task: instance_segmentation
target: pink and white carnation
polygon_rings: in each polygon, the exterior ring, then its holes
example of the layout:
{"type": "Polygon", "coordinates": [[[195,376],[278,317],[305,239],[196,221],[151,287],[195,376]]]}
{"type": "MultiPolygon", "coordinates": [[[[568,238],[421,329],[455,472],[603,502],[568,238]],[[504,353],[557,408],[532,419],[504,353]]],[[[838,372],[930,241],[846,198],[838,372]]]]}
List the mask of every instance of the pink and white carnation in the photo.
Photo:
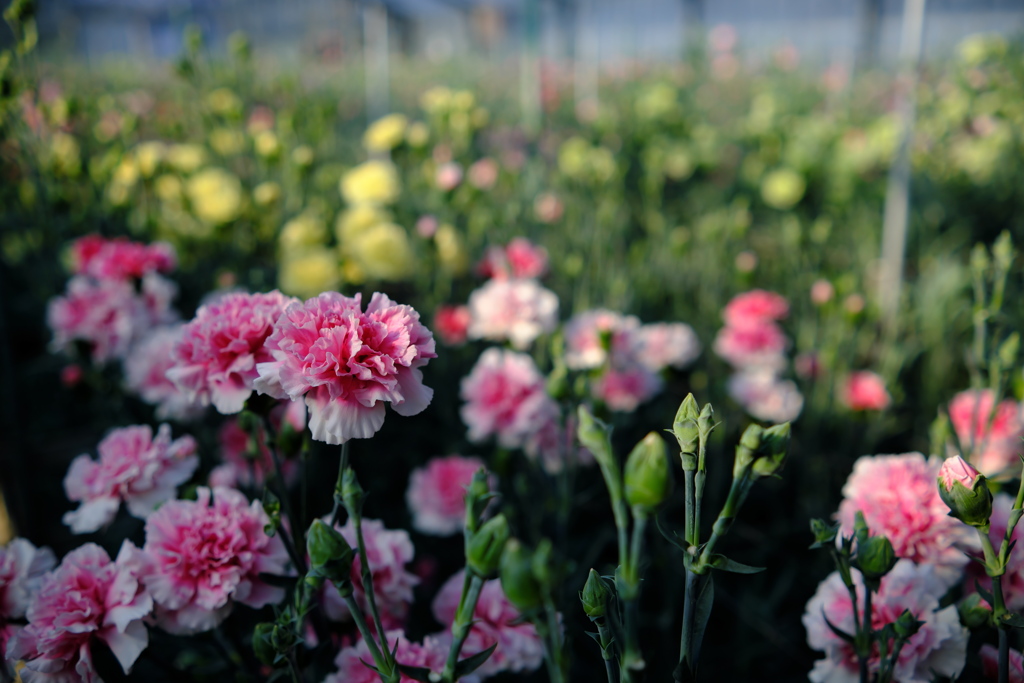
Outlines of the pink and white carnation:
{"type": "Polygon", "coordinates": [[[468,338],[468,331],[471,320],[471,314],[469,308],[463,305],[447,305],[439,307],[434,316],[433,327],[444,344],[450,346],[457,346],[465,343],[468,338]]]}
{"type": "Polygon", "coordinates": [[[413,527],[421,533],[439,536],[448,536],[462,531],[465,521],[465,499],[466,489],[471,482],[475,473],[484,467],[483,462],[477,458],[449,455],[451,456],[433,458],[423,467],[414,469],[411,474],[405,500],[413,517],[413,527]]]}
{"type": "Polygon", "coordinates": [[[789,380],[781,379],[772,368],[754,367],[733,374],[727,381],[727,390],[730,396],[752,416],[759,420],[778,423],[796,420],[802,410],[803,397],[795,383],[789,380]]]}
{"type": "Polygon", "coordinates": [[[891,397],[886,389],[884,380],[876,373],[869,371],[859,371],[851,374],[843,384],[840,396],[842,401],[851,411],[878,411],[883,410],[891,404],[891,397]]]}
{"type": "Polygon", "coordinates": [[[943,461],[935,456],[927,458],[918,452],[899,455],[863,456],[857,460],[843,490],[844,499],[840,504],[837,517],[841,524],[841,534],[852,535],[856,511],[862,512],[872,533],[886,536],[891,542],[897,556],[921,564],[935,565],[935,576],[942,580],[947,588],[960,580],[968,560],[960,548],[972,546],[973,538],[970,528],[958,520],[948,516],[948,508],[942,500],[936,482],[943,461]]]}
{"type": "MultiPolygon", "coordinates": [[[[907,609],[924,625],[903,647],[896,665],[894,679],[906,683],[930,683],[936,675],[955,679],[964,667],[969,633],[960,623],[955,604],[939,610],[939,601],[949,586],[938,574],[934,566],[901,559],[881,581],[880,591],[873,598],[871,621],[873,628],[880,629],[884,624],[893,622],[907,609]]],[[[841,639],[829,628],[826,620],[842,631],[853,633],[855,629],[850,594],[838,572],[833,572],[819,587],[809,602],[802,620],[807,631],[810,648],[826,653],[825,659],[817,660],[808,678],[815,683],[856,683],[859,679],[858,662],[852,645],[841,639]]],[[[863,603],[863,581],[859,573],[854,569],[859,604],[863,603]]],[[[876,648],[869,661],[869,669],[876,673],[881,661],[876,648]]]]}
{"type": "Polygon", "coordinates": [[[1024,435],[1024,423],[1021,406],[1011,399],[1007,399],[994,406],[994,393],[990,390],[969,390],[957,394],[948,406],[950,420],[963,449],[970,452],[970,462],[987,477],[996,477],[1012,467],[1015,473],[1020,464],[1016,456],[1020,448],[1020,437],[1024,435]]]}
{"type": "MultiPolygon", "coordinates": [[[[370,567],[375,598],[384,628],[389,629],[400,627],[404,622],[413,599],[413,589],[419,582],[419,578],[405,567],[414,559],[414,547],[407,531],[400,529],[388,530],[380,520],[363,519],[362,526],[366,551],[366,559],[370,567]]],[[[331,620],[344,621],[351,618],[348,608],[333,586],[329,584],[324,591],[324,608],[327,615],[331,620]]],[[[352,564],[351,579],[354,589],[354,597],[364,612],[369,608],[362,579],[362,563],[364,558],[357,554],[352,564]]],[[[357,548],[357,537],[354,524],[351,519],[342,527],[336,527],[351,547],[357,548]]]]}
{"type": "Polygon", "coordinates": [[[635,333],[633,354],[639,363],[652,372],[658,372],[667,367],[682,368],[690,364],[700,355],[701,345],[692,327],[684,323],[657,323],[644,325],[635,333]]]}
{"type": "Polygon", "coordinates": [[[124,362],[125,387],[146,403],[156,406],[155,416],[159,419],[191,420],[199,416],[203,410],[203,405],[194,401],[166,376],[166,372],[174,366],[173,349],[182,336],[183,325],[174,325],[155,329],[132,346],[124,362]]]}
{"type": "Polygon", "coordinates": [[[285,307],[299,301],[276,291],[252,294],[233,292],[199,308],[194,319],[185,325],[174,351],[174,367],[167,371],[167,376],[193,401],[205,406],[212,403],[221,414],[240,413],[253,390],[254,382],[258,376],[257,364],[272,361],[270,350],[265,345],[285,307]]]}
{"type": "Polygon", "coordinates": [[[755,289],[735,296],[726,306],[723,311],[723,317],[728,327],[759,327],[764,324],[780,320],[786,318],[789,313],[789,306],[787,300],[779,294],[759,289],[755,289]]]}
{"type": "MultiPolygon", "coordinates": [[[[1024,534],[1024,530],[1019,524],[1014,530],[1011,541],[1017,542],[1011,551],[1006,573],[1002,576],[1002,587],[1006,606],[1012,612],[1021,612],[1024,608],[1024,534]]],[[[1014,502],[1013,498],[1005,493],[997,493],[993,499],[993,509],[990,521],[990,535],[994,548],[998,549],[1005,535],[1009,518],[1014,502]]],[[[967,565],[964,587],[967,592],[975,592],[976,582],[991,593],[991,577],[987,576],[983,565],[971,562],[967,565]]]]}
{"type": "Polygon", "coordinates": [[[423,384],[421,367],[436,356],[434,338],[411,306],[396,304],[383,293],[374,293],[366,310],[362,311],[361,296],[347,297],[337,292],[325,292],[314,298],[289,304],[265,345],[272,359],[257,365],[256,390],[277,398],[304,399],[309,411],[309,424],[313,438],[331,444],[341,444],[353,438],[370,438],[382,427],[387,401],[399,415],[410,416],[422,412],[430,403],[434,391],[423,384]]]}
{"type": "Polygon", "coordinates": [[[109,239],[93,234],[76,240],[71,246],[72,267],[75,274],[83,274],[102,279],[126,280],[134,278],[141,278],[151,272],[169,273],[177,267],[175,250],[170,244],[162,242],[144,244],[130,241],[122,237],[109,239]]]}
{"type": "Polygon", "coordinates": [[[288,571],[288,556],[279,536],[268,536],[264,529],[270,520],[259,501],[249,502],[241,492],[231,489],[198,487],[196,500],[174,500],[166,503],[147,519],[145,546],[137,556],[142,578],[156,604],[157,623],[168,632],[175,634],[194,634],[213,629],[226,618],[236,602],[257,608],[282,601],[286,592],[283,588],[270,585],[260,578],[260,574],[285,575],[288,571]]]}
{"type": "Polygon", "coordinates": [[[637,365],[632,367],[619,368],[615,367],[609,368],[592,382],[591,389],[594,396],[606,404],[609,409],[620,412],[634,412],[641,403],[650,399],[662,390],[662,379],[645,367],[637,365]]]}
{"type": "Polygon", "coordinates": [[[471,318],[467,334],[470,339],[483,339],[500,342],[508,340],[514,348],[521,350],[527,348],[540,334],[552,332],[557,327],[558,296],[532,279],[492,279],[470,295],[468,304],[471,318]]]}
{"type": "Polygon", "coordinates": [[[790,342],[781,329],[772,321],[763,321],[755,324],[740,326],[727,325],[719,330],[713,345],[715,353],[732,365],[738,368],[763,367],[780,369],[786,365],[784,354],[790,342]]]}
{"type": "MultiPolygon", "coordinates": [[[[397,642],[396,659],[400,665],[427,668],[435,672],[440,672],[444,666],[451,640],[433,636],[426,636],[422,644],[407,641],[403,630],[390,630],[385,633],[386,646],[395,650],[397,642]]],[[[334,660],[338,670],[324,679],[323,683],[376,683],[381,679],[368,665],[372,665],[373,659],[368,646],[361,638],[356,644],[342,648],[334,660]]],[[[475,675],[460,678],[464,683],[476,683],[480,679],[475,675]]],[[[400,683],[415,683],[415,679],[403,674],[400,678],[400,683]]]]}
{"type": "Polygon", "coordinates": [[[559,416],[558,406],[547,393],[545,379],[529,355],[503,349],[489,348],[481,355],[473,369],[461,382],[461,397],[465,402],[460,411],[461,417],[469,428],[468,439],[477,444],[494,435],[503,448],[520,448],[531,442],[536,434],[559,416]]]}
{"type": "MultiPolygon", "coordinates": [[[[980,654],[982,665],[982,675],[989,680],[998,680],[998,650],[994,645],[986,644],[980,648],[980,654]]],[[[1009,651],[1009,683],[1024,683],[1024,654],[1012,647],[1009,651]]]]}
{"type": "Polygon", "coordinates": [[[633,316],[627,316],[605,309],[596,309],[575,315],[565,324],[564,333],[566,347],[565,360],[567,367],[574,370],[596,369],[609,363],[609,357],[631,359],[635,349],[642,344],[640,320],[633,316]]]}
{"type": "MultiPolygon", "coordinates": [[[[460,656],[464,658],[481,652],[497,643],[497,647],[488,659],[476,672],[484,679],[502,672],[526,672],[538,669],[543,661],[544,644],[532,623],[521,620],[521,614],[508,600],[501,587],[500,580],[493,579],[484,582],[473,616],[473,624],[464,645],[460,656]]],[[[432,606],[435,617],[440,623],[451,626],[460,600],[464,572],[458,572],[447,581],[436,596],[432,606]]]]}
{"type": "Polygon", "coordinates": [[[525,238],[517,236],[505,247],[490,247],[477,267],[477,272],[484,277],[499,279],[520,279],[539,278],[546,274],[548,269],[548,254],[546,249],[539,245],[535,245],[525,238]]]}
{"type": "Polygon", "coordinates": [[[149,425],[132,426],[111,430],[97,446],[99,460],[94,460],[84,453],[73,460],[63,482],[68,500],[81,503],[78,508],[65,514],[63,520],[74,533],[89,533],[106,526],[114,519],[122,501],[132,516],[145,519],[161,504],[175,497],[177,487],[189,480],[199,464],[195,439],[188,435],[172,440],[170,425],[162,424],[155,437],[149,425]]]}
{"type": "Polygon", "coordinates": [[[53,568],[56,563],[54,553],[48,548],[37,548],[28,540],[21,538],[14,538],[5,546],[0,546],[0,653],[6,652],[7,643],[22,628],[11,621],[24,619],[31,600],[37,592],[44,575],[53,568]]]}
{"type": "Polygon", "coordinates": [[[7,661],[25,660],[19,676],[26,683],[81,681],[99,683],[100,679],[93,663],[92,648],[99,641],[109,647],[126,674],[148,644],[148,632],[143,620],[153,609],[153,598],[146,592],[128,560],[134,548],[126,540],[114,563],[106,551],[90,542],[67,554],[56,570],[44,577],[27,610],[28,625],[13,636],[6,649],[7,661]]]}

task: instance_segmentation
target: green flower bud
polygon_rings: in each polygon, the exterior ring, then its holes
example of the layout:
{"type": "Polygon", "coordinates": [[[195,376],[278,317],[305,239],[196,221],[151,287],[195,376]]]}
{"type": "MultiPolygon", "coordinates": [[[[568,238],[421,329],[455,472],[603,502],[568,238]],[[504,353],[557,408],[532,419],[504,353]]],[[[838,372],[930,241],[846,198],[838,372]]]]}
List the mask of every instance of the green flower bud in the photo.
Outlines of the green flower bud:
{"type": "Polygon", "coordinates": [[[910,638],[919,631],[924,622],[918,620],[910,610],[905,610],[897,619],[893,625],[896,636],[905,640],[910,638]]]}
{"type": "MultiPolygon", "coordinates": [[[[672,430],[678,442],[683,455],[696,455],[699,443],[699,430],[697,422],[700,415],[697,403],[692,393],[689,393],[681,404],[675,416],[672,430]]],[[[688,461],[684,456],[684,470],[688,461]]]]}
{"type": "Polygon", "coordinates": [[[272,642],[273,634],[276,625],[271,622],[264,622],[256,625],[253,635],[253,649],[256,656],[260,662],[268,666],[274,666],[277,655],[277,651],[272,642]]]}
{"type": "Polygon", "coordinates": [[[304,433],[295,429],[289,422],[283,421],[277,440],[277,444],[282,455],[287,456],[291,456],[297,454],[302,448],[304,433]]]}
{"type": "Polygon", "coordinates": [[[584,610],[588,617],[593,621],[604,618],[611,593],[604,581],[596,571],[592,568],[589,573],[588,578],[580,595],[581,602],[584,610]]]}
{"type": "Polygon", "coordinates": [[[885,536],[878,535],[858,540],[857,548],[856,565],[863,575],[867,583],[874,583],[879,581],[896,565],[897,558],[891,543],[885,536]]]}
{"type": "Polygon", "coordinates": [[[465,499],[466,513],[466,529],[471,533],[475,532],[480,524],[480,519],[491,497],[487,472],[483,467],[475,472],[471,481],[467,488],[465,499]]]}
{"type": "Polygon", "coordinates": [[[339,531],[318,519],[311,524],[307,537],[307,549],[311,566],[316,573],[339,586],[350,582],[354,551],[339,531]]]}
{"type": "Polygon", "coordinates": [[[578,410],[578,422],[577,433],[580,443],[590,451],[602,468],[615,468],[616,464],[611,449],[608,426],[600,420],[594,417],[586,407],[581,405],[578,410]]]}
{"type": "Polygon", "coordinates": [[[534,576],[543,590],[546,587],[551,587],[555,582],[554,574],[556,573],[553,545],[550,539],[544,538],[533,552],[533,556],[531,561],[532,571],[534,576]]]}
{"type": "Polygon", "coordinates": [[[502,513],[484,523],[472,536],[468,543],[466,561],[468,569],[483,578],[488,578],[498,570],[503,552],[510,535],[509,525],[506,518],[502,513]]]}
{"type": "Polygon", "coordinates": [[[240,428],[248,434],[253,434],[260,428],[261,422],[260,417],[250,410],[243,410],[238,417],[238,424],[240,428]]]}
{"type": "Polygon", "coordinates": [[[813,536],[814,535],[815,541],[811,548],[829,547],[833,544],[838,533],[839,524],[830,524],[821,519],[812,519],[810,523],[813,536]]]}
{"type": "Polygon", "coordinates": [[[359,483],[354,470],[347,468],[343,475],[341,494],[343,500],[346,508],[352,516],[361,514],[365,497],[364,491],[359,483]]]}
{"type": "Polygon", "coordinates": [[[664,440],[655,432],[651,432],[634,447],[626,462],[624,474],[625,498],[629,505],[651,511],[663,502],[669,494],[671,481],[664,440]]]}
{"type": "Polygon", "coordinates": [[[782,469],[787,455],[790,438],[790,423],[786,422],[772,427],[763,431],[759,452],[760,456],[753,464],[753,472],[762,477],[774,476],[782,469]]]}
{"type": "Polygon", "coordinates": [[[744,475],[745,471],[751,466],[756,458],[761,445],[761,442],[764,430],[759,426],[755,424],[751,424],[746,429],[741,437],[740,441],[736,448],[733,475],[734,478],[738,478],[744,475]]]}
{"type": "Polygon", "coordinates": [[[540,606],[542,602],[541,587],[533,573],[532,560],[532,553],[515,538],[508,540],[500,564],[500,580],[503,591],[511,603],[522,612],[532,610],[540,606]]]}
{"type": "Polygon", "coordinates": [[[950,515],[969,525],[984,529],[989,527],[992,510],[992,495],[987,484],[986,478],[960,456],[946,459],[938,473],[938,484],[940,496],[950,509],[950,515]]]}
{"type": "Polygon", "coordinates": [[[713,430],[715,426],[714,421],[714,413],[712,405],[709,403],[704,405],[700,412],[697,422],[700,433],[705,439],[713,430]]]}
{"type": "Polygon", "coordinates": [[[967,628],[973,630],[987,626],[991,622],[992,611],[990,607],[983,603],[983,599],[980,593],[972,593],[959,603],[957,607],[961,623],[967,628]]]}

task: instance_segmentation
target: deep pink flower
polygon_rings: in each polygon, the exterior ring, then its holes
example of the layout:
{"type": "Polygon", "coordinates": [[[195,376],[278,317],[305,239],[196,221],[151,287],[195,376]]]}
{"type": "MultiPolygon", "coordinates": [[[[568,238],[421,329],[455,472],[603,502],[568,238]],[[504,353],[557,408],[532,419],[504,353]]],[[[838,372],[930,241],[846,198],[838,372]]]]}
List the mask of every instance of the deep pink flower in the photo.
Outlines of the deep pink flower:
{"type": "MultiPolygon", "coordinates": [[[[879,630],[884,624],[894,622],[905,609],[925,624],[902,648],[896,667],[894,679],[905,683],[929,683],[936,674],[955,679],[964,666],[969,631],[961,625],[954,604],[939,610],[939,602],[949,585],[936,573],[934,566],[903,559],[881,581],[881,586],[872,603],[872,625],[879,630]]],[[[820,586],[807,605],[803,620],[810,648],[825,652],[826,658],[816,662],[808,677],[815,683],[855,683],[859,680],[857,659],[852,645],[839,638],[827,625],[825,619],[838,628],[848,633],[855,632],[850,595],[838,572],[833,572],[820,586]]],[[[854,570],[859,605],[863,604],[863,582],[859,573],[854,570]]],[[[878,671],[879,655],[876,649],[869,661],[870,671],[878,671]]]]}
{"type": "Polygon", "coordinates": [[[662,382],[659,376],[642,366],[621,369],[613,367],[608,369],[593,381],[592,386],[593,394],[607,405],[610,410],[621,412],[633,412],[642,403],[656,395],[662,389],[662,382]]]}
{"type": "Polygon", "coordinates": [[[49,681],[82,681],[96,683],[100,681],[92,660],[92,648],[96,640],[103,641],[110,649],[126,674],[148,644],[148,632],[142,620],[153,609],[153,600],[145,591],[127,559],[134,548],[126,540],[116,560],[112,563],[106,551],[92,543],[85,544],[67,555],[56,570],[45,576],[27,611],[28,625],[13,637],[5,654],[8,660],[26,660],[20,675],[25,683],[49,681]]]}
{"type": "MultiPolygon", "coordinates": [[[[212,470],[209,477],[209,485],[236,488],[243,487],[261,489],[268,476],[274,474],[275,468],[273,457],[265,442],[265,432],[260,429],[257,444],[253,443],[253,437],[242,428],[237,418],[229,418],[221,427],[218,433],[218,441],[223,462],[212,470]]],[[[275,430],[288,429],[301,432],[305,429],[305,404],[300,401],[286,401],[271,411],[271,422],[275,430]]],[[[287,485],[293,484],[298,474],[298,464],[295,459],[281,455],[282,474],[287,485]]]]}
{"type": "Polygon", "coordinates": [[[193,634],[212,629],[225,619],[236,602],[255,607],[278,603],[285,595],[284,589],[266,584],[259,574],[285,575],[289,558],[279,536],[269,537],[263,529],[270,522],[259,501],[249,502],[243,494],[234,489],[198,487],[196,500],[174,500],[166,503],[147,519],[144,552],[138,554],[141,575],[157,606],[157,622],[167,631],[177,634],[193,634]]]}
{"type": "Polygon", "coordinates": [[[936,575],[945,581],[947,587],[958,581],[968,560],[959,546],[971,543],[973,534],[968,526],[948,515],[948,508],[940,497],[936,480],[943,461],[937,457],[926,458],[917,452],[899,455],[864,456],[858,459],[843,489],[843,498],[837,516],[842,525],[841,532],[848,535],[852,533],[855,513],[861,511],[870,530],[876,534],[884,535],[891,541],[897,556],[922,564],[935,564],[936,575]]]}
{"type": "Polygon", "coordinates": [[[794,382],[780,378],[773,368],[753,367],[733,374],[727,381],[727,389],[730,396],[752,416],[760,420],[778,423],[795,420],[802,411],[803,397],[794,382]]]}
{"type": "Polygon", "coordinates": [[[534,244],[522,237],[516,237],[504,249],[504,256],[508,269],[508,275],[513,278],[539,278],[546,274],[548,269],[548,254],[546,248],[534,244]]]}
{"type": "MultiPolygon", "coordinates": [[[[1024,610],[1024,525],[1018,524],[1015,528],[1011,540],[1017,542],[1010,554],[1007,570],[1002,579],[1002,585],[1007,608],[1014,613],[1024,610]]],[[[998,550],[1003,540],[1014,501],[1012,497],[1005,493],[999,493],[993,497],[993,511],[990,520],[990,537],[994,546],[998,550]]],[[[966,592],[970,593],[976,590],[976,582],[991,593],[991,578],[987,576],[983,565],[972,562],[967,565],[964,586],[966,592]]]]}
{"type": "MultiPolygon", "coordinates": [[[[504,671],[517,672],[528,672],[539,668],[543,661],[543,642],[532,624],[521,620],[521,615],[508,600],[502,590],[500,580],[494,579],[485,582],[473,615],[474,622],[459,657],[464,658],[483,651],[496,643],[499,645],[477,672],[483,679],[504,671]]],[[[460,572],[450,578],[443,586],[433,602],[433,612],[436,620],[450,628],[459,604],[464,574],[460,572]]]]}
{"type": "Polygon", "coordinates": [[[484,467],[482,461],[477,458],[453,455],[433,459],[425,466],[412,471],[405,499],[413,516],[413,527],[422,533],[441,536],[452,535],[462,530],[465,520],[465,499],[466,489],[476,472],[484,467]]]}
{"type": "Polygon", "coordinates": [[[517,349],[525,349],[542,333],[552,332],[557,325],[558,297],[533,279],[493,279],[471,293],[468,304],[471,316],[468,334],[469,339],[484,339],[494,341],[509,341],[517,349]]]}
{"type": "Polygon", "coordinates": [[[969,453],[972,464],[985,475],[991,477],[997,476],[1009,468],[1020,466],[1016,454],[1020,447],[1019,439],[1024,433],[1024,421],[1022,421],[1021,408],[1015,401],[1008,399],[1002,401],[995,409],[995,414],[992,418],[994,399],[991,390],[974,391],[969,390],[957,394],[949,404],[949,416],[962,448],[969,453]]]}
{"type": "Polygon", "coordinates": [[[123,279],[140,278],[149,273],[154,272],[167,273],[173,271],[177,265],[175,251],[171,245],[161,242],[146,244],[132,242],[122,237],[109,240],[94,234],[76,240],[71,247],[73,271],[77,274],[86,274],[98,278],[123,279]]]}
{"type": "Polygon", "coordinates": [[[789,305],[785,298],[777,293],[756,289],[735,296],[726,306],[723,311],[723,317],[727,325],[731,327],[759,327],[764,324],[787,318],[789,311],[789,305]]]}
{"type": "Polygon", "coordinates": [[[658,372],[667,367],[683,368],[698,357],[701,351],[701,345],[692,327],[683,323],[657,323],[642,325],[634,336],[634,347],[633,352],[638,362],[652,372],[658,372]]]}
{"type": "Polygon", "coordinates": [[[9,639],[22,628],[9,622],[24,618],[33,595],[37,593],[44,574],[54,568],[55,560],[53,552],[48,548],[37,548],[28,540],[21,538],[14,538],[5,546],[0,546],[0,653],[5,653],[9,639]]]}
{"type": "Polygon", "coordinates": [[[868,371],[859,371],[850,374],[843,385],[841,395],[842,402],[850,409],[854,411],[878,411],[883,410],[891,404],[891,397],[886,389],[884,380],[878,374],[868,371]]]}
{"type": "Polygon", "coordinates": [[[285,307],[298,301],[275,291],[264,294],[230,293],[211,303],[201,306],[192,321],[185,325],[181,338],[174,350],[175,365],[166,375],[194,401],[206,405],[213,404],[222,414],[233,414],[241,411],[252,392],[258,364],[272,360],[270,350],[265,345],[285,307]]]}
{"type": "Polygon", "coordinates": [[[433,326],[444,345],[455,346],[465,343],[468,337],[468,331],[471,320],[471,316],[469,308],[463,305],[447,305],[437,308],[433,322],[433,326]]]}
{"type": "Polygon", "coordinates": [[[714,343],[714,351],[721,357],[734,366],[744,368],[755,366],[777,368],[786,365],[783,353],[788,345],[788,340],[782,330],[772,321],[763,321],[758,323],[741,326],[728,325],[720,329],[714,343]]]}
{"type": "Polygon", "coordinates": [[[183,325],[156,328],[132,347],[124,361],[125,387],[146,403],[157,407],[155,413],[157,419],[189,420],[199,416],[205,408],[199,403],[195,402],[166,376],[167,371],[174,366],[173,349],[182,337],[183,325]]]}
{"type": "MultiPolygon", "coordinates": [[[[366,559],[370,566],[376,603],[385,629],[400,627],[404,622],[413,598],[413,589],[419,582],[419,578],[405,567],[413,560],[415,551],[408,532],[401,529],[389,530],[379,520],[363,519],[362,527],[366,549],[366,559]]],[[[324,608],[328,617],[335,620],[346,620],[350,618],[348,608],[333,586],[327,585],[324,592],[324,608]]],[[[357,554],[352,565],[351,578],[354,588],[354,597],[365,613],[369,610],[362,578],[362,558],[357,554]]],[[[357,548],[357,538],[354,523],[350,520],[342,527],[336,527],[352,548],[357,548]]]]}
{"type": "MultiPolygon", "coordinates": [[[[983,677],[990,680],[998,680],[998,650],[994,645],[984,644],[980,650],[983,677]]],[[[1019,651],[1011,648],[1009,652],[1009,683],[1024,683],[1024,655],[1019,651]]]]}
{"type": "Polygon", "coordinates": [[[494,435],[503,448],[520,448],[527,444],[539,430],[558,417],[558,406],[546,392],[545,381],[531,357],[525,354],[490,347],[480,357],[470,374],[461,382],[461,396],[466,402],[459,413],[469,428],[468,439],[473,442],[480,442],[494,435]]]}
{"type": "Polygon", "coordinates": [[[258,364],[257,390],[277,398],[304,399],[310,414],[309,423],[313,438],[331,444],[341,444],[352,438],[369,438],[381,428],[385,415],[384,403],[388,401],[399,415],[408,416],[418,414],[429,405],[434,391],[423,385],[421,367],[436,356],[434,339],[430,331],[420,323],[419,314],[410,306],[394,304],[385,294],[374,293],[366,311],[362,311],[361,296],[350,297],[334,292],[326,292],[303,303],[296,302],[288,306],[266,343],[273,360],[258,364]]]}
{"type": "Polygon", "coordinates": [[[634,349],[641,345],[640,322],[635,316],[627,316],[605,309],[596,309],[575,315],[566,324],[564,330],[566,349],[565,357],[566,365],[571,369],[579,370],[599,368],[609,362],[609,352],[611,357],[632,359],[634,349]]]}
{"type": "Polygon", "coordinates": [[[73,460],[64,480],[64,487],[69,500],[82,503],[79,508],[64,515],[63,520],[75,534],[93,532],[112,522],[123,500],[130,514],[145,519],[161,504],[175,497],[177,487],[189,479],[199,464],[195,439],[186,435],[172,441],[170,426],[162,424],[155,437],[149,425],[132,426],[111,430],[98,445],[99,460],[94,460],[84,453],[73,460]]]}
{"type": "MultiPolygon", "coordinates": [[[[450,641],[434,636],[426,636],[422,645],[408,641],[402,630],[391,630],[386,632],[385,639],[389,648],[394,649],[397,641],[396,660],[402,665],[428,668],[438,673],[444,668],[450,641]]],[[[360,639],[354,646],[342,647],[334,661],[339,670],[324,679],[323,683],[377,683],[381,678],[366,664],[373,665],[373,659],[366,642],[360,639]]],[[[474,683],[480,679],[475,675],[460,678],[464,683],[474,683]]],[[[414,679],[403,674],[400,678],[400,683],[416,683],[414,679]]]]}

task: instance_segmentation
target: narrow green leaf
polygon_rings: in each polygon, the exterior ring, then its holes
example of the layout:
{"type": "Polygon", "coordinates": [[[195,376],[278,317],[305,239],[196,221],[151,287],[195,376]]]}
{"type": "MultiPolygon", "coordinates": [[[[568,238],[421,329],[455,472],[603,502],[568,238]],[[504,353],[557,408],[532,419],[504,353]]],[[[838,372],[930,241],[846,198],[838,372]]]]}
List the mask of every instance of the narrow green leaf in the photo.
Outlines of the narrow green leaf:
{"type": "Polygon", "coordinates": [[[838,628],[829,621],[823,609],[822,614],[826,624],[835,635],[847,643],[853,644],[855,640],[855,637],[838,628]]]}
{"type": "Polygon", "coordinates": [[[458,679],[466,676],[470,674],[482,665],[490,656],[497,647],[497,642],[489,648],[481,652],[460,661],[456,664],[455,671],[455,678],[458,679]]]}
{"type": "Polygon", "coordinates": [[[719,570],[733,573],[744,574],[752,574],[764,571],[765,567],[757,567],[746,565],[730,559],[723,555],[716,553],[712,555],[710,566],[719,570]]]}

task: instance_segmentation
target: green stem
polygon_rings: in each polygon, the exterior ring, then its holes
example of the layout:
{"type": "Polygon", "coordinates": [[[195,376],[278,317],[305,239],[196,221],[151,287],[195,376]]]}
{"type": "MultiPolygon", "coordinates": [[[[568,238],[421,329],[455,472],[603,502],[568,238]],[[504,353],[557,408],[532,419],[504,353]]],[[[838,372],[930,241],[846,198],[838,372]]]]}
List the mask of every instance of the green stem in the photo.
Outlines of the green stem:
{"type": "Polygon", "coordinates": [[[470,632],[473,621],[473,615],[484,583],[482,578],[467,570],[465,573],[461,597],[452,626],[453,639],[442,674],[442,682],[447,683],[453,683],[457,680],[455,676],[455,669],[464,643],[470,632]]]}
{"type": "Polygon", "coordinates": [[[360,559],[363,590],[377,634],[382,639],[384,658],[388,665],[388,670],[395,670],[395,661],[385,640],[385,632],[376,602],[372,578],[372,573],[369,563],[362,528],[362,516],[360,511],[347,510],[354,523],[357,539],[357,545],[360,559]]]}
{"type": "Polygon", "coordinates": [[[343,597],[345,602],[360,633],[369,650],[375,665],[379,671],[381,679],[385,683],[396,682],[400,679],[396,676],[389,676],[384,672],[392,672],[392,669],[385,660],[377,643],[367,624],[362,611],[352,594],[343,597]]]}
{"type": "MultiPolygon", "coordinates": [[[[685,586],[683,620],[680,647],[679,667],[684,667],[691,673],[691,677],[695,678],[697,659],[700,653],[694,652],[695,620],[696,616],[698,576],[691,569],[685,568],[685,586]]],[[[676,680],[682,680],[682,676],[676,676],[676,680]]]]}
{"type": "Polygon", "coordinates": [[[550,683],[565,683],[568,677],[567,664],[561,637],[561,630],[557,616],[557,612],[549,595],[544,598],[544,615],[535,621],[535,626],[545,642],[545,659],[549,673],[550,683]]]}
{"type": "Polygon", "coordinates": [[[625,649],[622,664],[632,679],[633,672],[642,670],[645,666],[639,643],[639,594],[640,590],[639,565],[642,553],[643,541],[647,520],[646,512],[642,508],[634,507],[633,512],[635,521],[629,553],[623,561],[622,579],[623,587],[619,592],[623,602],[625,617],[625,649]]]}
{"type": "Polygon", "coordinates": [[[684,521],[685,535],[686,542],[691,546],[696,546],[700,543],[695,530],[696,526],[695,521],[695,502],[696,493],[694,483],[694,479],[695,471],[688,469],[684,471],[684,496],[685,504],[684,513],[685,517],[684,521]]]}
{"type": "Polygon", "coordinates": [[[607,683],[618,683],[618,679],[614,662],[613,637],[610,627],[604,619],[597,619],[595,622],[598,632],[606,673],[607,683]]]}
{"type": "Polygon", "coordinates": [[[727,499],[712,528],[712,533],[704,547],[699,558],[696,562],[695,572],[702,574],[709,569],[715,546],[730,530],[736,516],[749,491],[752,484],[747,470],[733,480],[727,499]]]}
{"type": "Polygon", "coordinates": [[[347,441],[342,444],[338,473],[334,494],[334,499],[331,517],[331,522],[332,526],[336,526],[340,520],[340,514],[344,504],[342,498],[342,489],[344,473],[349,468],[349,442],[347,441]]]}

